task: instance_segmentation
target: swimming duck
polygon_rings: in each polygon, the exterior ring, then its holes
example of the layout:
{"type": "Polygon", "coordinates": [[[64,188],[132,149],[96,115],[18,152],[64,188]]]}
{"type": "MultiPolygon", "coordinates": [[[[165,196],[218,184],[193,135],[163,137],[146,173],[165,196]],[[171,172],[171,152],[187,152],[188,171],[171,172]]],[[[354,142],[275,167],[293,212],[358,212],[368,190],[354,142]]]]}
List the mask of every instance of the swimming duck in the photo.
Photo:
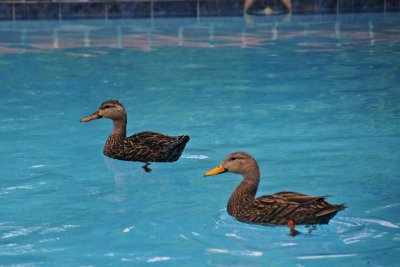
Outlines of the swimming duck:
{"type": "Polygon", "coordinates": [[[96,119],[105,118],[113,120],[114,127],[104,146],[103,153],[104,155],[115,159],[129,161],[138,161],[146,164],[142,167],[146,172],[150,172],[152,170],[148,167],[151,162],[172,162],[179,159],[190,137],[186,135],[178,136],[170,136],[158,133],[148,131],[135,134],[129,137],[126,137],[127,114],[122,104],[117,100],[109,100],[102,103],[97,111],[91,115],[81,119],[80,122],[88,122],[96,119]]]}
{"type": "Polygon", "coordinates": [[[255,159],[249,154],[245,152],[236,152],[228,155],[220,165],[204,174],[204,176],[210,176],[228,172],[239,174],[243,175],[243,179],[231,196],[227,205],[227,212],[241,222],[276,225],[283,225],[287,224],[290,228],[291,235],[297,235],[298,233],[294,228],[296,224],[312,225],[315,224],[327,224],[331,218],[335,216],[337,212],[346,208],[343,204],[337,205],[331,204],[325,201],[325,196],[311,196],[295,192],[281,192],[271,195],[262,196],[257,198],[255,197],[258,187],[260,179],[260,174],[259,167],[255,159]]]}

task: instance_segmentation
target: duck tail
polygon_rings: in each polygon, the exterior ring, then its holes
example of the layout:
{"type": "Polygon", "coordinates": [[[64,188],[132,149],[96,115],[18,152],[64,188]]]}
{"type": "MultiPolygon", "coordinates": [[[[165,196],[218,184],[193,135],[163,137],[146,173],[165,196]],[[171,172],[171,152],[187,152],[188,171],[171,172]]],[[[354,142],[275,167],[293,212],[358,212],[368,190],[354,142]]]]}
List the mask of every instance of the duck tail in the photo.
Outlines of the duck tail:
{"type": "Polygon", "coordinates": [[[340,204],[338,205],[333,205],[326,208],[318,212],[316,215],[320,220],[320,223],[323,224],[328,224],[329,222],[337,213],[338,212],[346,208],[346,205],[344,204],[340,204]]]}
{"type": "Polygon", "coordinates": [[[175,161],[179,159],[186,145],[190,139],[191,138],[187,135],[182,135],[184,136],[178,136],[176,140],[172,145],[168,147],[168,150],[170,154],[168,158],[169,163],[170,162],[175,161]]]}

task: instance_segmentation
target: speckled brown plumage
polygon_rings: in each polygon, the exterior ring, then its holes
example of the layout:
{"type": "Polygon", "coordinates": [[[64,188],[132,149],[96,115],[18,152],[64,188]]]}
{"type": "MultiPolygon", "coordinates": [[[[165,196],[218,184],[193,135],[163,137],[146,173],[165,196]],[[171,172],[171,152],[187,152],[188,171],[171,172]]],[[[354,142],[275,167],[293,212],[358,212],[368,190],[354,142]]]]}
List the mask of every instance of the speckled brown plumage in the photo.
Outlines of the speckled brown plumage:
{"type": "Polygon", "coordinates": [[[271,195],[263,196],[255,198],[259,183],[260,174],[258,164],[248,153],[242,152],[236,152],[227,156],[221,165],[206,173],[205,176],[215,175],[225,172],[231,172],[243,175],[243,179],[231,196],[228,202],[227,209],[228,213],[240,221],[251,223],[282,225],[286,224],[291,220],[298,224],[304,224],[308,225],[315,224],[327,224],[331,218],[335,216],[337,212],[345,208],[345,205],[336,205],[326,202],[324,196],[310,196],[294,192],[282,192],[271,195]]]}
{"type": "Polygon", "coordinates": [[[126,137],[127,116],[123,106],[118,100],[109,100],[102,103],[97,111],[93,114],[82,119],[81,122],[87,122],[96,119],[103,118],[108,118],[113,120],[114,127],[112,132],[106,142],[103,150],[103,154],[114,159],[130,161],[138,161],[146,163],[146,165],[142,167],[147,171],[152,171],[148,166],[151,162],[172,162],[179,159],[187,143],[190,139],[189,136],[170,136],[158,133],[146,131],[135,134],[129,137],[126,137]]]}

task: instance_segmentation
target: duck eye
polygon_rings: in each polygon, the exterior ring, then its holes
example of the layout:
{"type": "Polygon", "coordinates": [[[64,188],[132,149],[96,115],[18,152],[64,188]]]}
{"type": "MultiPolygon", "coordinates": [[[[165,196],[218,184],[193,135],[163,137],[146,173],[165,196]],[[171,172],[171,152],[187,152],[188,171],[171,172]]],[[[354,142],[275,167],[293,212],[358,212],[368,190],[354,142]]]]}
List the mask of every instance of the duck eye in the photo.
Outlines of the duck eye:
{"type": "Polygon", "coordinates": [[[236,157],[232,157],[231,160],[233,161],[237,159],[236,157]]]}
{"type": "Polygon", "coordinates": [[[103,109],[107,109],[113,107],[109,105],[106,105],[101,108],[103,109]]]}

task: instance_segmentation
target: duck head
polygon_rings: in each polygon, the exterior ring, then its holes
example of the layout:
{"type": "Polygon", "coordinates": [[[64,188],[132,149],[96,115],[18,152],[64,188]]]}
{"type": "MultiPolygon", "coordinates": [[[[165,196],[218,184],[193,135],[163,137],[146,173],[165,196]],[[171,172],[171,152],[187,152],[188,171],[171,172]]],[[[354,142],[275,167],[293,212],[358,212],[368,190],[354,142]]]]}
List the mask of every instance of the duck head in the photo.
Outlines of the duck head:
{"type": "Polygon", "coordinates": [[[251,174],[259,173],[259,168],[257,163],[253,157],[249,154],[245,152],[235,152],[230,154],[226,157],[222,163],[213,169],[206,172],[203,176],[211,176],[227,172],[229,172],[243,175],[245,177],[251,174]]]}
{"type": "Polygon", "coordinates": [[[106,118],[111,119],[115,121],[121,120],[125,120],[126,122],[127,117],[126,112],[122,104],[117,100],[107,100],[101,104],[97,111],[91,115],[88,116],[81,119],[80,122],[88,122],[92,120],[103,118],[106,118]]]}

